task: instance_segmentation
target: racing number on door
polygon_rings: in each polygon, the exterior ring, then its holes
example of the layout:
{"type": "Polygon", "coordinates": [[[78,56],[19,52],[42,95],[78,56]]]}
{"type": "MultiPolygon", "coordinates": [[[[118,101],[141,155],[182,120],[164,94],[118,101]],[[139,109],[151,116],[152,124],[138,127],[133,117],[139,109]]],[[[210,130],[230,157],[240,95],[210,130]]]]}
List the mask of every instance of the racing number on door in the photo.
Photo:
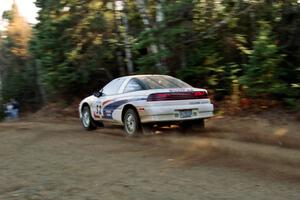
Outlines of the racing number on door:
{"type": "Polygon", "coordinates": [[[97,115],[102,116],[101,108],[102,108],[101,104],[100,104],[96,106],[96,111],[97,115]]]}

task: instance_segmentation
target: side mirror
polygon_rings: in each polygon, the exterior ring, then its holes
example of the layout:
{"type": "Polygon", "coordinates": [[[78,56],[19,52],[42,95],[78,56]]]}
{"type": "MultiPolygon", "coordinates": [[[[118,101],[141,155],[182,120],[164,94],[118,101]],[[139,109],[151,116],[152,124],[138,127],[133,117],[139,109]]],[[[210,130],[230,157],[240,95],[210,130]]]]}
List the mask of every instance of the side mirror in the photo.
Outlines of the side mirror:
{"type": "Polygon", "coordinates": [[[97,91],[93,93],[94,96],[99,98],[100,97],[102,96],[102,91],[97,91]]]}

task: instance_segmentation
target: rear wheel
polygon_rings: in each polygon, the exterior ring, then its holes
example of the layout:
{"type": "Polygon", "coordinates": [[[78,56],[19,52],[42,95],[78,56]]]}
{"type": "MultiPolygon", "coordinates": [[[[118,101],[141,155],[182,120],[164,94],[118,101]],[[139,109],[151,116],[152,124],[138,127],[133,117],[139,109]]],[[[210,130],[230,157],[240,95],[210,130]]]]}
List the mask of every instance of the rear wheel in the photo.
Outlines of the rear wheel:
{"type": "Polygon", "coordinates": [[[84,129],[91,131],[89,130],[94,130],[98,127],[97,126],[95,122],[92,118],[89,106],[84,106],[84,108],[82,110],[82,117],[81,119],[84,129]]]}
{"type": "Polygon", "coordinates": [[[141,125],[140,120],[138,114],[135,110],[130,108],[125,112],[124,119],[124,123],[125,135],[129,137],[134,137],[138,136],[141,132],[141,125]]]}

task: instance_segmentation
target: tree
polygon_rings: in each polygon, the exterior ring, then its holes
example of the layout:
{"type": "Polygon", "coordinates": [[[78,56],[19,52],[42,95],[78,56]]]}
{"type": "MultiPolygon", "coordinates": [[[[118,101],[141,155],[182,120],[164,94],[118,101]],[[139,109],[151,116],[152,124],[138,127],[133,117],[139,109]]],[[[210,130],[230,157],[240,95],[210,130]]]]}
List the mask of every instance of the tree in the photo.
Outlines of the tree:
{"type": "Polygon", "coordinates": [[[274,38],[272,35],[271,26],[266,22],[260,22],[260,27],[258,35],[256,39],[253,43],[253,49],[250,54],[249,59],[249,63],[245,64],[244,70],[244,74],[241,79],[242,79],[242,83],[246,86],[246,90],[249,95],[254,96],[280,95],[285,93],[287,86],[284,82],[280,80],[280,65],[284,56],[280,52],[278,47],[275,42],[274,38]]]}
{"type": "Polygon", "coordinates": [[[127,72],[128,74],[132,74],[134,73],[134,69],[132,57],[132,45],[130,40],[131,40],[129,32],[128,12],[128,2],[129,1],[126,0],[122,1],[118,1],[114,2],[114,5],[119,8],[115,8],[115,13],[116,17],[115,19],[117,27],[116,30],[118,34],[117,35],[119,36],[118,41],[120,45],[121,43],[121,38],[124,42],[125,58],[125,60],[127,68],[127,72]]]}
{"type": "Polygon", "coordinates": [[[167,73],[181,78],[193,85],[210,89],[221,99],[225,96],[238,92],[241,83],[246,89],[247,94],[251,96],[262,95],[267,98],[299,98],[300,79],[299,72],[299,41],[298,37],[300,13],[299,4],[296,0],[281,1],[207,0],[106,0],[37,0],[36,3],[39,8],[39,22],[34,28],[30,47],[30,51],[33,56],[27,62],[39,88],[39,92],[48,98],[72,100],[75,96],[81,96],[89,94],[91,89],[105,83],[108,76],[103,74],[103,69],[116,76],[138,73],[167,73]],[[115,6],[121,2],[121,6],[115,6]]]}
{"type": "Polygon", "coordinates": [[[44,0],[38,0],[36,3],[40,9],[39,14],[39,22],[35,28],[35,34],[32,48],[31,49],[36,61],[41,66],[42,81],[46,87],[47,92],[49,97],[59,97],[71,100],[75,94],[86,95],[86,92],[81,93],[81,91],[90,91],[92,87],[95,88],[107,81],[108,77],[103,77],[102,69],[106,69],[115,75],[118,69],[114,67],[118,64],[114,58],[117,50],[115,34],[112,33],[115,29],[113,21],[114,17],[114,11],[110,1],[87,0],[83,5],[80,0],[70,1],[62,1],[56,0],[51,2],[44,0]]]}
{"type": "Polygon", "coordinates": [[[282,64],[280,76],[281,80],[288,84],[288,89],[286,92],[286,97],[291,98],[299,99],[300,95],[300,39],[298,36],[300,33],[300,6],[295,6],[295,1],[285,1],[281,8],[281,15],[280,20],[276,29],[278,36],[278,44],[281,48],[283,53],[285,56],[282,64]]]}
{"type": "MultiPolygon", "coordinates": [[[[151,24],[150,19],[150,13],[148,8],[147,7],[145,0],[135,0],[140,16],[144,25],[144,31],[140,34],[140,38],[139,43],[137,48],[147,48],[149,52],[149,55],[144,56],[144,58],[140,59],[140,60],[139,64],[142,65],[142,71],[148,72],[152,72],[165,73],[169,70],[163,64],[161,60],[162,60],[160,51],[162,51],[163,50],[159,48],[159,43],[155,40],[155,36],[154,33],[156,25],[151,24]]],[[[162,6],[161,1],[158,1],[156,5],[156,9],[158,10],[157,14],[161,16],[156,18],[158,18],[157,22],[161,24],[161,20],[163,20],[162,16],[162,6]]]]}
{"type": "Polygon", "coordinates": [[[0,60],[2,85],[2,92],[3,100],[6,101],[11,98],[15,98],[19,100],[23,106],[24,105],[39,101],[35,98],[38,96],[35,83],[35,71],[28,63],[30,56],[28,50],[28,42],[31,36],[31,27],[19,13],[18,8],[15,2],[14,3],[11,10],[4,13],[4,17],[6,17],[9,23],[7,29],[3,34],[0,46],[0,60]]]}

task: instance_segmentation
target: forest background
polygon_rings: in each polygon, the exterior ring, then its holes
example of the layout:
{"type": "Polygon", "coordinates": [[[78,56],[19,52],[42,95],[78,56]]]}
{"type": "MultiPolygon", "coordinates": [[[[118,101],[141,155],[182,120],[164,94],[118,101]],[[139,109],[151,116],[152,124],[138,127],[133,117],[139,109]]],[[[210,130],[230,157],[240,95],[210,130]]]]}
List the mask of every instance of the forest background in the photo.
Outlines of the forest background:
{"type": "Polygon", "coordinates": [[[216,102],[227,100],[237,108],[259,101],[274,102],[299,112],[300,79],[300,1],[296,0],[83,0],[36,0],[36,5],[39,9],[38,13],[37,24],[31,25],[20,15],[17,5],[13,4],[12,9],[3,13],[3,18],[9,22],[6,29],[0,31],[0,105],[15,97],[20,103],[23,111],[34,111],[51,102],[59,101],[69,104],[93,92],[115,77],[131,74],[142,74],[146,73],[167,74],[177,77],[194,86],[208,89],[212,98],[216,102]]]}

